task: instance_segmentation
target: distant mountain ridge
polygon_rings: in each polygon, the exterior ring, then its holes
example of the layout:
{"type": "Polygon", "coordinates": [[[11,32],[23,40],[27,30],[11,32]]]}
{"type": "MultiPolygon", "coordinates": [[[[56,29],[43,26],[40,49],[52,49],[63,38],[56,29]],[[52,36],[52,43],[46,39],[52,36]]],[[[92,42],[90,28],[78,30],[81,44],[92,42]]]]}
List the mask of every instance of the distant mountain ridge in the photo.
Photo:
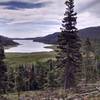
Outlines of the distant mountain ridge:
{"type": "Polygon", "coordinates": [[[89,37],[91,39],[100,39],[100,26],[96,27],[91,27],[79,30],[79,34],[81,38],[85,38],[89,37]]]}
{"type": "MultiPolygon", "coordinates": [[[[79,36],[84,39],[88,37],[91,39],[100,39],[100,26],[96,27],[91,27],[79,30],[79,36]]],[[[58,36],[60,33],[61,32],[56,32],[56,33],[48,35],[43,37],[39,37],[33,38],[33,41],[38,42],[42,42],[48,44],[56,44],[58,37],[58,36]]]]}
{"type": "Polygon", "coordinates": [[[13,40],[33,40],[33,38],[10,38],[13,40]]]}
{"type": "Polygon", "coordinates": [[[14,46],[19,44],[15,42],[10,38],[3,36],[0,35],[0,42],[5,46],[14,46]]]}

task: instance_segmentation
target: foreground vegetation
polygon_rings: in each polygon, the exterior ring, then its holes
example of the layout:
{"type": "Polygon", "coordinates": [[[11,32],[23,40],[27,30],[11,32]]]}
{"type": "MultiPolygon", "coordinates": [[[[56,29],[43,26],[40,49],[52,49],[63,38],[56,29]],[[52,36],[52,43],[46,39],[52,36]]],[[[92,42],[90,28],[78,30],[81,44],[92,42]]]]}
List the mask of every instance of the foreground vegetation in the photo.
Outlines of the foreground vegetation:
{"type": "Polygon", "coordinates": [[[38,61],[45,61],[49,59],[54,59],[55,57],[55,53],[53,52],[38,52],[36,53],[6,53],[6,60],[5,60],[8,65],[14,67],[16,67],[20,64],[27,64],[34,63],[38,61]]]}
{"type": "MultiPolygon", "coordinates": [[[[93,91],[89,92],[89,91],[85,93],[82,94],[78,93],[74,93],[74,92],[70,90],[71,91],[65,91],[62,89],[58,89],[56,90],[48,90],[42,91],[44,90],[40,91],[29,91],[21,92],[21,96],[19,97],[26,98],[23,100],[74,100],[76,98],[78,100],[100,100],[100,92],[99,91],[95,91],[91,92],[93,91]]],[[[19,100],[18,99],[18,94],[16,93],[8,93],[10,94],[5,94],[4,97],[9,99],[6,100],[19,100]]],[[[7,99],[3,99],[5,100],[7,99]]]]}

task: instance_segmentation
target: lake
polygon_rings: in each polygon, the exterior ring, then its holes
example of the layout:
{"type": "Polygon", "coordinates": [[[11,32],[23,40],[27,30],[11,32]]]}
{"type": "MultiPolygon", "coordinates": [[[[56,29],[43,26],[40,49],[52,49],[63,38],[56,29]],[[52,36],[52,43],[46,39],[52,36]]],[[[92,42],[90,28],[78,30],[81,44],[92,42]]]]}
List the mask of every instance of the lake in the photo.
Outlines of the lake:
{"type": "Polygon", "coordinates": [[[20,44],[21,45],[15,46],[17,47],[12,47],[8,49],[5,50],[5,52],[7,52],[11,53],[9,52],[14,53],[26,53],[39,52],[46,52],[53,51],[53,50],[49,48],[44,48],[47,46],[52,46],[50,45],[38,42],[33,42],[33,40],[13,40],[16,42],[20,44]]]}

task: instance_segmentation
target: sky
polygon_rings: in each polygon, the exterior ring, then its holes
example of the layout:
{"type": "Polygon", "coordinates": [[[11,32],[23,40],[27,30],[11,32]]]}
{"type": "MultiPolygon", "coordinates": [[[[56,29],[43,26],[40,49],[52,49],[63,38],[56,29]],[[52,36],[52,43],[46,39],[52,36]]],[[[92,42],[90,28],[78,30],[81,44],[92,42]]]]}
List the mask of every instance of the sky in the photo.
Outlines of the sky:
{"type": "MultiPolygon", "coordinates": [[[[62,25],[62,20],[64,16],[65,8],[66,8],[64,4],[65,0],[0,0],[0,35],[7,36],[7,37],[16,38],[35,37],[44,36],[56,32],[60,31],[61,23],[62,25]]],[[[88,27],[96,26],[100,26],[100,9],[99,11],[100,4],[100,0],[75,0],[75,11],[78,13],[77,18],[78,16],[77,23],[77,27],[78,29],[82,29],[88,27]]]]}

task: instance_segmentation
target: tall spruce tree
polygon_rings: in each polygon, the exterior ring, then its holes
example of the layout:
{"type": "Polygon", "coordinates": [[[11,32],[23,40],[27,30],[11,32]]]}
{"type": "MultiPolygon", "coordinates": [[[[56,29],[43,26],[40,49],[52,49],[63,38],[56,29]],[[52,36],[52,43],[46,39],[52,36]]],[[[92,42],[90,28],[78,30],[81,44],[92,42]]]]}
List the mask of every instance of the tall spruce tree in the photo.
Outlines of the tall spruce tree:
{"type": "Polygon", "coordinates": [[[7,81],[7,77],[6,72],[7,72],[7,68],[3,60],[5,59],[4,49],[2,44],[1,37],[0,38],[0,91],[1,93],[5,93],[6,91],[7,86],[6,88],[7,81]]]}
{"type": "Polygon", "coordinates": [[[74,12],[74,0],[67,0],[65,3],[66,7],[65,16],[62,22],[63,22],[62,26],[63,26],[61,29],[61,33],[58,37],[58,49],[57,62],[57,66],[63,68],[64,68],[65,71],[64,76],[64,88],[67,89],[71,88],[76,87],[77,83],[76,80],[77,82],[78,77],[77,77],[79,72],[80,72],[81,59],[81,55],[80,51],[81,43],[79,36],[77,34],[78,31],[76,27],[75,26],[77,22],[76,23],[77,16],[76,18],[77,13],[74,12]]]}

